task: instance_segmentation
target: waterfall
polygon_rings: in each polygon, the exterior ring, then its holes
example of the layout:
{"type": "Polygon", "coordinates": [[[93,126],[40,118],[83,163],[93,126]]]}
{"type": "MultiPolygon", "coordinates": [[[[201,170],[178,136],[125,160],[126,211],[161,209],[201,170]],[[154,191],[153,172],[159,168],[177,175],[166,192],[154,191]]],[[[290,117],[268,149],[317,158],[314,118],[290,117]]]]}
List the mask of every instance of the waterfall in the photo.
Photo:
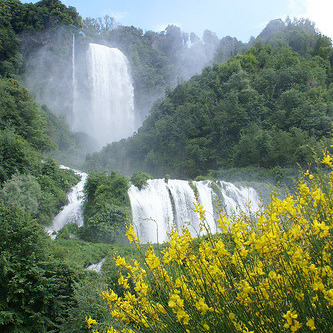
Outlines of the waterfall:
{"type": "MultiPolygon", "coordinates": [[[[72,118],[75,122],[76,117],[75,113],[77,110],[76,106],[77,94],[77,84],[75,72],[75,34],[73,34],[72,41],[72,111],[71,120],[72,118]]],[[[76,127],[75,123],[74,122],[73,127],[76,127]]]]}
{"type": "Polygon", "coordinates": [[[130,198],[133,218],[136,231],[145,242],[152,241],[150,242],[159,243],[164,242],[167,238],[167,231],[170,231],[173,218],[173,212],[168,190],[163,180],[156,179],[147,181],[149,185],[140,190],[136,186],[131,186],[128,192],[130,198]]]}
{"type": "MultiPolygon", "coordinates": [[[[80,175],[81,179],[72,189],[68,195],[68,203],[54,218],[52,226],[46,228],[46,231],[50,234],[52,238],[56,238],[56,233],[63,228],[66,224],[71,223],[76,223],[79,227],[83,226],[83,214],[82,210],[83,198],[83,191],[86,180],[88,176],[87,174],[77,170],[74,170],[75,173],[80,175]]],[[[63,168],[67,167],[61,166],[63,168]]]]}
{"type": "Polygon", "coordinates": [[[218,232],[215,220],[216,202],[220,202],[225,210],[229,214],[236,214],[241,212],[245,212],[251,214],[258,210],[260,201],[257,193],[253,188],[237,187],[231,183],[221,181],[216,182],[206,181],[201,181],[193,182],[192,187],[188,181],[178,180],[170,180],[166,182],[162,179],[147,180],[147,185],[140,190],[134,185],[131,186],[128,193],[130,198],[133,220],[133,224],[138,236],[142,243],[153,242],[163,243],[167,238],[167,234],[174,226],[180,233],[182,226],[187,226],[193,236],[205,233],[205,230],[200,231],[200,222],[198,213],[193,212],[194,206],[196,199],[194,188],[196,189],[198,198],[205,211],[205,219],[206,227],[213,233],[218,232]]]}
{"type": "Polygon", "coordinates": [[[105,258],[104,257],[101,261],[96,264],[92,264],[85,268],[87,269],[85,270],[94,271],[98,273],[100,273],[102,268],[103,263],[105,262],[105,258]]]}
{"type": "MultiPolygon", "coordinates": [[[[216,209],[222,207],[229,216],[243,212],[249,215],[254,214],[259,208],[260,200],[256,191],[250,187],[238,187],[231,183],[222,181],[195,181],[191,182],[171,179],[167,182],[163,179],[149,179],[146,184],[141,190],[133,185],[129,188],[128,193],[130,200],[134,228],[141,242],[163,243],[167,240],[169,232],[174,228],[179,232],[186,226],[194,237],[205,234],[207,228],[212,233],[219,232],[216,223],[216,209]],[[198,198],[205,211],[205,228],[200,228],[202,223],[199,218],[199,214],[193,211],[198,198]]],[[[45,228],[52,237],[56,238],[56,233],[68,223],[75,223],[83,227],[83,214],[82,210],[83,200],[83,190],[88,174],[75,170],[74,171],[81,176],[81,181],[73,187],[68,196],[68,203],[54,219],[52,227],[45,228]]]]}
{"type": "Polygon", "coordinates": [[[75,107],[80,110],[75,110],[75,117],[74,121],[76,129],[85,132],[98,140],[100,145],[113,142],[132,135],[134,131],[134,91],[128,67],[128,61],[124,54],[118,49],[109,47],[102,45],[90,43],[87,54],[87,62],[88,88],[82,89],[79,104],[75,107]],[[89,100],[85,95],[89,94],[89,100]]]}

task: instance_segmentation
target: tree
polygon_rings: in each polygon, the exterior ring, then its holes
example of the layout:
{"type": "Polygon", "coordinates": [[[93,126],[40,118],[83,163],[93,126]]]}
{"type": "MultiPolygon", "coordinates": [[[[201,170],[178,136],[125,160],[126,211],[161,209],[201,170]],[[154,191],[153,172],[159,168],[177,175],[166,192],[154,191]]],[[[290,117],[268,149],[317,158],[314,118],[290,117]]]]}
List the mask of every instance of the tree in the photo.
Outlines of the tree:
{"type": "Polygon", "coordinates": [[[45,124],[43,115],[36,102],[31,97],[27,89],[20,86],[18,82],[12,79],[0,79],[0,107],[1,111],[0,118],[0,130],[4,130],[9,128],[28,142],[36,149],[42,151],[48,151],[55,147],[50,139],[46,134],[45,124]]]}
{"type": "Polygon", "coordinates": [[[33,175],[38,173],[41,167],[40,155],[37,151],[32,148],[30,144],[19,136],[14,133],[10,130],[0,130],[0,184],[4,181],[9,180],[13,174],[17,171],[20,173],[29,173],[33,175]]]}
{"type": "Polygon", "coordinates": [[[52,259],[49,252],[50,240],[43,228],[26,212],[19,207],[6,207],[0,202],[0,272],[1,276],[0,283],[0,331],[6,333],[24,332],[28,333],[56,331],[62,321],[66,316],[66,309],[70,306],[73,290],[73,285],[76,279],[75,274],[65,264],[52,259]]]}
{"type": "Polygon", "coordinates": [[[36,178],[30,175],[14,174],[11,179],[5,182],[0,192],[0,201],[2,201],[5,206],[9,207],[13,207],[17,206],[24,210],[28,212],[33,216],[36,217],[38,212],[39,201],[41,196],[41,188],[36,178]]]}
{"type": "Polygon", "coordinates": [[[83,239],[94,242],[121,243],[125,241],[124,235],[126,230],[125,225],[127,219],[130,215],[130,204],[128,194],[129,182],[127,178],[118,174],[117,172],[111,172],[111,175],[98,173],[90,174],[87,180],[84,190],[85,194],[84,211],[84,226],[80,229],[80,234],[83,239]]]}

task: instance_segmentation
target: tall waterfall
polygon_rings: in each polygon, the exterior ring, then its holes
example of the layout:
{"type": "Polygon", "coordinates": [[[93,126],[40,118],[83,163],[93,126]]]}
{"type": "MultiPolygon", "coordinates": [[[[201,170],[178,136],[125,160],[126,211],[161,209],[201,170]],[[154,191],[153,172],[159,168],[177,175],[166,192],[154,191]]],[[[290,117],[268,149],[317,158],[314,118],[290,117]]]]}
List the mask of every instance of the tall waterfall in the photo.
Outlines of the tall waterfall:
{"type": "MultiPolygon", "coordinates": [[[[120,140],[133,134],[134,130],[134,91],[128,67],[128,62],[125,56],[120,50],[102,45],[90,43],[87,54],[88,72],[88,89],[83,94],[88,93],[90,96],[88,103],[78,103],[76,107],[85,110],[83,113],[81,110],[75,110],[74,115],[75,115],[74,124],[76,130],[80,130],[90,135],[99,141],[100,145],[120,140]]],[[[87,98],[86,96],[80,96],[83,100],[87,98]]]]}
{"type": "Polygon", "coordinates": [[[132,185],[129,190],[129,194],[132,211],[134,227],[140,240],[144,243],[148,242],[161,243],[167,239],[167,234],[173,226],[180,232],[183,225],[188,227],[193,236],[200,234],[200,223],[198,214],[193,211],[196,199],[194,189],[196,188],[201,205],[204,207],[206,224],[212,233],[217,233],[216,218],[216,202],[220,202],[228,214],[243,212],[253,213],[259,209],[259,198],[255,190],[252,188],[237,187],[231,183],[221,181],[213,183],[210,181],[205,181],[193,182],[193,186],[190,186],[189,182],[181,180],[170,180],[166,183],[163,179],[155,179],[153,180],[148,180],[148,184],[139,190],[136,186],[132,185]]]}
{"type": "MultiPolygon", "coordinates": [[[[73,34],[72,39],[72,114],[70,118],[73,120],[78,117],[76,117],[75,113],[77,110],[76,106],[77,96],[77,85],[76,72],[75,74],[76,69],[75,62],[75,34],[73,34]]],[[[73,124],[73,127],[75,127],[75,124],[73,124]]]]}

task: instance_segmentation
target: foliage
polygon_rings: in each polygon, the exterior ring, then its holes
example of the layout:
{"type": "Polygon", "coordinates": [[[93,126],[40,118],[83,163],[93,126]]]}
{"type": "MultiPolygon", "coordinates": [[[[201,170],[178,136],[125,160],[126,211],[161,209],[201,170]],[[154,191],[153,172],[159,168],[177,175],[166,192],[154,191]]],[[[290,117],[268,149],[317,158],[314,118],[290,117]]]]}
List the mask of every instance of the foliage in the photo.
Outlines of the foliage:
{"type": "Polygon", "coordinates": [[[111,175],[97,173],[89,175],[84,190],[85,195],[84,210],[84,225],[80,231],[81,237],[85,240],[96,242],[105,242],[109,243],[120,242],[124,242],[125,224],[130,215],[130,204],[128,194],[129,182],[127,178],[111,171],[111,175]]]}
{"type": "Polygon", "coordinates": [[[97,144],[93,139],[83,132],[71,132],[65,118],[62,116],[55,115],[46,105],[42,105],[41,110],[45,119],[46,133],[51,140],[56,144],[57,149],[47,153],[49,156],[61,162],[65,165],[77,169],[81,168],[87,153],[96,150],[97,144]]]}
{"type": "Polygon", "coordinates": [[[27,90],[20,86],[18,82],[12,79],[0,79],[0,106],[1,110],[0,121],[0,130],[11,129],[18,135],[19,135],[32,145],[36,149],[42,151],[49,151],[53,146],[52,142],[45,132],[45,125],[43,115],[35,101],[31,97],[27,90]]]}
{"type": "Polygon", "coordinates": [[[79,333],[88,332],[87,326],[85,320],[88,315],[94,314],[94,318],[98,318],[99,320],[107,325],[111,325],[114,321],[109,312],[106,310],[107,302],[100,297],[100,290],[105,286],[105,282],[97,273],[93,272],[83,277],[75,286],[74,296],[75,306],[69,309],[68,318],[61,327],[61,333],[79,333]]]}
{"type": "Polygon", "coordinates": [[[66,309],[71,303],[74,282],[77,278],[73,271],[64,264],[50,257],[49,246],[50,239],[41,226],[19,207],[5,207],[0,202],[0,232],[1,236],[0,247],[0,270],[1,274],[0,287],[0,312],[1,316],[0,325],[1,332],[36,332],[57,331],[61,323],[66,317],[66,309]]]}
{"type": "MultiPolygon", "coordinates": [[[[202,74],[180,84],[173,90],[167,91],[165,98],[156,102],[149,116],[135,135],[128,139],[108,146],[88,158],[87,164],[91,165],[90,161],[104,169],[117,168],[127,173],[144,170],[159,178],[167,173],[174,177],[193,177],[206,174],[211,170],[223,168],[253,166],[271,168],[278,166],[283,168],[294,167],[298,164],[305,165],[311,162],[313,151],[320,150],[320,141],[330,137],[332,118],[332,69],[330,60],[316,55],[305,58],[287,47],[274,52],[273,47],[259,42],[243,54],[232,58],[228,62],[205,68],[202,74]]],[[[333,49],[330,45],[329,52],[333,55],[333,49]]]]}
{"type": "MultiPolygon", "coordinates": [[[[0,76],[7,77],[12,77],[18,74],[23,62],[22,56],[19,50],[20,43],[19,34],[25,33],[29,32],[34,35],[34,41],[35,47],[38,38],[36,32],[45,31],[48,29],[55,29],[61,25],[75,27],[81,27],[81,18],[74,7],[67,7],[59,1],[42,0],[35,4],[29,3],[22,4],[19,0],[0,0],[0,76]]],[[[44,41],[45,43],[45,34],[44,41]]]]}
{"type": "Polygon", "coordinates": [[[19,0],[0,0],[1,15],[17,34],[26,30],[42,30],[61,25],[61,24],[66,25],[81,26],[81,19],[75,8],[70,6],[68,8],[58,0],[41,0],[35,4],[29,3],[22,4],[19,0]]]}
{"type": "Polygon", "coordinates": [[[75,174],[72,170],[62,169],[59,168],[59,164],[54,160],[50,158],[47,158],[42,165],[40,173],[36,176],[41,187],[42,193],[39,201],[38,220],[41,224],[47,225],[51,223],[53,218],[68,201],[67,197],[67,193],[73,185],[74,186],[79,180],[79,176],[75,174]]]}
{"type": "Polygon", "coordinates": [[[67,193],[71,187],[75,185],[79,179],[73,171],[60,169],[58,163],[54,160],[49,158],[41,164],[39,155],[23,140],[13,134],[6,132],[0,134],[0,159],[2,162],[0,169],[1,180],[4,182],[0,191],[0,200],[6,205],[13,207],[17,205],[25,209],[42,224],[48,224],[52,221],[54,216],[67,201],[67,193]]]}
{"type": "MultiPolygon", "coordinates": [[[[78,333],[87,332],[87,326],[85,322],[85,318],[92,315],[100,322],[108,326],[115,322],[107,308],[107,302],[100,297],[100,290],[105,288],[106,285],[116,288],[121,292],[121,288],[118,284],[118,268],[112,258],[116,253],[127,258],[133,258],[137,257],[137,253],[136,249],[129,245],[94,243],[87,243],[81,242],[78,247],[77,240],[64,241],[60,239],[60,244],[63,249],[64,257],[72,263],[74,258],[75,263],[79,257],[79,263],[84,262],[87,266],[86,258],[92,259],[95,255],[94,264],[105,257],[102,267],[102,271],[99,273],[86,271],[86,273],[75,286],[74,295],[75,305],[69,309],[68,318],[61,328],[61,333],[78,333]],[[102,255],[102,248],[109,251],[102,255]],[[99,256],[99,260],[96,256],[97,252],[99,256]]],[[[58,238],[55,243],[58,243],[58,238]]]]}
{"type": "Polygon", "coordinates": [[[30,213],[32,217],[37,217],[39,202],[41,195],[41,188],[36,178],[30,175],[25,175],[15,174],[11,179],[4,183],[2,188],[0,191],[0,200],[5,206],[14,208],[16,206],[30,213]]]}
{"type": "Polygon", "coordinates": [[[114,246],[109,244],[85,242],[85,241],[78,239],[78,237],[73,238],[57,237],[52,243],[51,247],[54,257],[64,262],[74,269],[81,270],[86,269],[89,265],[95,264],[99,262],[108,255],[113,252],[114,246]]]}
{"type": "Polygon", "coordinates": [[[12,175],[16,172],[23,173],[29,173],[33,175],[39,172],[41,167],[40,156],[38,152],[32,148],[30,144],[19,136],[14,133],[10,130],[0,131],[0,183],[10,179],[12,175]]]}
{"type": "Polygon", "coordinates": [[[147,180],[152,178],[148,173],[144,172],[137,172],[133,174],[130,180],[131,180],[131,183],[136,186],[139,190],[141,190],[143,186],[147,185],[147,180]]]}
{"type": "MultiPolygon", "coordinates": [[[[244,214],[230,219],[222,210],[217,221],[221,232],[213,236],[206,225],[204,208],[198,202],[195,209],[199,214],[202,228],[206,229],[207,235],[193,240],[187,228],[180,235],[175,229],[161,251],[157,251],[151,246],[146,252],[142,252],[133,228],[129,228],[127,234],[130,242],[135,244],[142,256],[141,260],[128,261],[119,255],[115,261],[120,270],[119,285],[123,287],[123,294],[118,294],[110,289],[102,291],[103,298],[108,301],[112,316],[119,321],[115,326],[107,328],[105,332],[167,332],[171,331],[184,332],[309,332],[313,331],[328,332],[332,327],[333,302],[332,239],[333,186],[332,156],[326,150],[319,162],[330,169],[329,173],[320,168],[313,174],[308,171],[303,173],[297,185],[297,192],[293,195],[288,194],[281,200],[273,194],[271,203],[257,212],[256,219],[252,219],[244,214]]],[[[88,327],[102,329],[95,320],[87,317],[88,327]]]]}

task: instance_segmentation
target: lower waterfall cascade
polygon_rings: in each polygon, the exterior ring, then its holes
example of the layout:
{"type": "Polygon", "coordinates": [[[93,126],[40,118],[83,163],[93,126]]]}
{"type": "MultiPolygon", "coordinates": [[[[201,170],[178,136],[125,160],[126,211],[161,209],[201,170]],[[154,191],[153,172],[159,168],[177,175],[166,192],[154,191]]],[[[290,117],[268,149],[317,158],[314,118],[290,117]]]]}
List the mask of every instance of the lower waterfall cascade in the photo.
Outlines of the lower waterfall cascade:
{"type": "Polygon", "coordinates": [[[193,211],[196,200],[195,189],[200,203],[204,208],[206,225],[212,233],[218,232],[216,222],[216,204],[220,202],[228,215],[243,212],[250,214],[254,213],[258,210],[260,202],[258,194],[253,188],[242,187],[238,188],[232,183],[221,181],[214,182],[210,181],[198,181],[190,182],[182,180],[170,180],[167,182],[163,179],[150,179],[140,191],[136,186],[132,185],[128,192],[130,199],[132,211],[134,229],[138,237],[142,243],[152,242],[153,243],[162,243],[167,240],[168,234],[174,226],[179,233],[183,226],[187,226],[193,237],[200,234],[200,222],[198,213],[193,211]]]}
{"type": "MultiPolygon", "coordinates": [[[[174,228],[180,233],[185,225],[194,237],[202,233],[200,229],[200,221],[198,213],[194,212],[195,202],[199,200],[205,211],[205,224],[213,234],[218,232],[216,221],[217,217],[216,209],[218,204],[221,204],[227,215],[236,214],[242,212],[253,214],[259,209],[260,201],[258,193],[251,187],[237,187],[231,183],[223,181],[190,181],[171,179],[166,182],[164,179],[149,179],[146,185],[140,189],[134,185],[130,186],[128,193],[131,205],[133,226],[141,243],[162,243],[167,240],[169,232],[174,228]]],[[[83,218],[84,186],[89,175],[77,170],[73,170],[82,177],[78,184],[74,186],[68,196],[69,203],[54,218],[53,225],[45,228],[54,240],[58,231],[63,228],[66,224],[75,223],[79,226],[83,226],[83,218]]]]}
{"type": "MultiPolygon", "coordinates": [[[[62,208],[62,210],[54,217],[52,226],[47,227],[46,230],[53,239],[56,237],[57,232],[63,228],[67,224],[72,223],[76,223],[79,227],[83,225],[83,213],[82,209],[84,197],[83,192],[84,186],[89,175],[85,173],[78,170],[72,170],[77,174],[81,176],[81,180],[74,186],[72,188],[68,195],[68,204],[62,208]]],[[[69,168],[62,166],[59,167],[68,169],[69,168]]]]}

